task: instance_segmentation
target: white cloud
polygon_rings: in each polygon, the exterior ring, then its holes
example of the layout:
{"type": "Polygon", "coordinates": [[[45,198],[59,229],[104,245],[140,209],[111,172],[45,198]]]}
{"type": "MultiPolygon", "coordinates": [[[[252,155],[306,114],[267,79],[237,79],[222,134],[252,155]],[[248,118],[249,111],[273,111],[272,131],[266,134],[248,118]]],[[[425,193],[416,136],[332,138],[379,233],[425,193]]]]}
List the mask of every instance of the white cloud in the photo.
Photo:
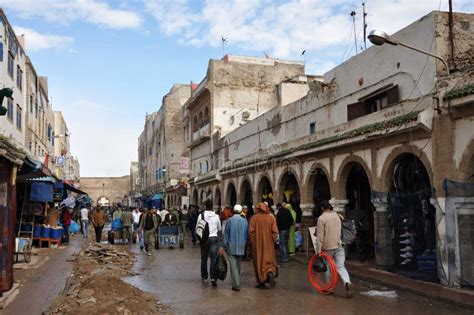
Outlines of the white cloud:
{"type": "Polygon", "coordinates": [[[26,50],[30,52],[35,51],[47,49],[62,49],[70,47],[74,43],[74,39],[72,37],[56,35],[52,34],[43,34],[35,31],[31,29],[18,26],[14,26],[15,33],[19,36],[24,34],[26,39],[26,50]]]}
{"type": "MultiPolygon", "coordinates": [[[[230,1],[206,0],[199,9],[193,8],[191,0],[170,1],[166,0],[145,0],[146,10],[155,17],[164,35],[177,37],[177,42],[199,47],[205,45],[216,47],[221,46],[221,35],[227,38],[228,51],[232,51],[232,47],[236,47],[260,54],[267,51],[271,57],[282,58],[302,59],[300,55],[303,49],[310,53],[316,60],[309,60],[316,69],[325,69],[336,59],[338,63],[343,59],[344,51],[347,45],[348,47],[344,60],[356,51],[353,46],[352,21],[349,14],[352,10],[356,11],[356,32],[359,36],[358,46],[362,46],[362,8],[359,1],[339,0],[294,0],[282,3],[270,0],[234,0],[230,1]],[[322,60],[318,54],[324,56],[329,60],[322,60]],[[329,55],[333,55],[330,62],[329,55]]],[[[404,27],[430,12],[439,8],[440,0],[379,0],[375,1],[366,1],[368,13],[368,30],[378,27],[392,33],[404,27]]],[[[454,10],[472,12],[474,8],[471,0],[456,0],[454,10]]],[[[446,4],[442,1],[441,9],[446,11],[446,4]]]]}
{"type": "Polygon", "coordinates": [[[10,12],[17,14],[23,18],[31,18],[40,17],[52,22],[66,24],[78,20],[85,21],[89,23],[115,29],[134,29],[139,28],[142,24],[142,19],[137,13],[127,9],[118,9],[112,8],[107,2],[96,0],[83,0],[57,1],[21,0],[5,0],[1,2],[2,7],[7,8],[7,14],[10,12]]]}
{"type": "Polygon", "coordinates": [[[137,135],[139,135],[141,124],[135,124],[131,123],[129,115],[123,113],[117,114],[116,108],[86,100],[78,100],[69,105],[61,108],[71,134],[71,139],[72,153],[79,158],[81,166],[81,176],[85,177],[90,176],[122,176],[129,174],[130,161],[137,159],[137,135]]]}

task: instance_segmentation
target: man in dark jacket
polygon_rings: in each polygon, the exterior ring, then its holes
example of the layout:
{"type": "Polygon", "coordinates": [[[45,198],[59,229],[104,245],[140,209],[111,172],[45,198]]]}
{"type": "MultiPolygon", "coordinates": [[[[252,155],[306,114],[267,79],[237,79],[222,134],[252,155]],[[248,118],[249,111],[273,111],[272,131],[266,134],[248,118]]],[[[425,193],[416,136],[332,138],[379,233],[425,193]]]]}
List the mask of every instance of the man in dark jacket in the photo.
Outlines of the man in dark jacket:
{"type": "Polygon", "coordinates": [[[289,261],[289,231],[291,226],[294,222],[293,218],[290,211],[280,203],[277,206],[278,211],[276,217],[277,224],[279,232],[279,244],[281,251],[281,255],[282,257],[281,262],[284,263],[289,261]]]}

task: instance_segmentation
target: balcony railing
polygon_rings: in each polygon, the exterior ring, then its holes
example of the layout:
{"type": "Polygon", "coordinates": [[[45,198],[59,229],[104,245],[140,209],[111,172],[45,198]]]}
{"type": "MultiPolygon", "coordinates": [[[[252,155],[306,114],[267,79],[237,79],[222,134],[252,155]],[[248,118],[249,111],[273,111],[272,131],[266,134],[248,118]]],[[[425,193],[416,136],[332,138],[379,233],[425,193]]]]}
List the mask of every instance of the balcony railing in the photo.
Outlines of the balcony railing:
{"type": "Polygon", "coordinates": [[[193,133],[192,140],[193,143],[198,142],[207,138],[210,137],[210,125],[211,124],[207,123],[199,129],[193,133]]]}

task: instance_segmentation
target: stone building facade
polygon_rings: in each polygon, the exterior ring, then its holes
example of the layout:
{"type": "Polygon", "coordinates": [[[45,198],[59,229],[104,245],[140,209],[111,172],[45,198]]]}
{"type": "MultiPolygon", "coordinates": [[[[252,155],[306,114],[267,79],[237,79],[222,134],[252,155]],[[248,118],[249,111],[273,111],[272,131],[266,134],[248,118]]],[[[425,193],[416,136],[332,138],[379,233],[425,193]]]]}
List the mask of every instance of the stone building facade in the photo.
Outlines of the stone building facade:
{"type": "Polygon", "coordinates": [[[226,55],[222,60],[210,60],[206,76],[196,87],[184,107],[184,138],[185,150],[183,155],[189,157],[191,166],[189,176],[191,183],[205,174],[215,171],[219,168],[218,159],[218,153],[222,145],[222,139],[226,135],[255,119],[279,104],[283,106],[304,96],[308,91],[308,81],[316,78],[304,76],[304,63],[296,61],[285,61],[276,59],[226,55]]]}
{"type": "Polygon", "coordinates": [[[349,257],[357,257],[362,253],[365,259],[374,259],[375,265],[416,277],[424,277],[450,285],[474,285],[474,242],[472,238],[474,213],[474,168],[473,71],[474,15],[455,13],[453,31],[457,44],[452,55],[449,44],[448,13],[432,12],[393,35],[396,39],[442,57],[448,61],[452,74],[447,73],[442,63],[435,59],[400,46],[374,46],[324,74],[323,80],[313,80],[308,83],[309,91],[301,98],[287,104],[278,102],[275,82],[272,97],[268,96],[269,104],[254,118],[234,130],[218,126],[231,123],[219,116],[233,103],[229,98],[216,100],[209,85],[220,86],[212,77],[212,62],[207,76],[185,105],[185,126],[191,126],[185,136],[192,160],[191,174],[197,174],[197,178],[191,179],[190,202],[198,205],[211,196],[215,208],[240,203],[251,206],[263,200],[275,203],[284,201],[293,203],[303,211],[303,226],[311,225],[313,215],[317,216],[319,201],[329,198],[336,210],[357,221],[364,246],[351,246],[348,250],[349,257]],[[204,119],[206,107],[215,116],[204,119]],[[199,162],[204,159],[210,162],[204,169],[199,162]],[[193,125],[197,113],[198,129],[193,125]],[[204,114],[201,122],[199,115],[201,107],[204,114]]]}
{"type": "Polygon", "coordinates": [[[191,86],[184,84],[175,84],[171,89],[168,94],[163,97],[162,104],[158,111],[146,116],[144,129],[139,138],[139,143],[138,154],[139,158],[138,165],[138,172],[141,184],[141,193],[146,195],[155,194],[160,194],[163,198],[163,203],[171,204],[171,200],[178,200],[178,195],[174,192],[174,188],[181,177],[179,169],[180,160],[183,150],[183,139],[182,135],[183,125],[182,111],[183,105],[187,100],[191,93],[191,86]]]}

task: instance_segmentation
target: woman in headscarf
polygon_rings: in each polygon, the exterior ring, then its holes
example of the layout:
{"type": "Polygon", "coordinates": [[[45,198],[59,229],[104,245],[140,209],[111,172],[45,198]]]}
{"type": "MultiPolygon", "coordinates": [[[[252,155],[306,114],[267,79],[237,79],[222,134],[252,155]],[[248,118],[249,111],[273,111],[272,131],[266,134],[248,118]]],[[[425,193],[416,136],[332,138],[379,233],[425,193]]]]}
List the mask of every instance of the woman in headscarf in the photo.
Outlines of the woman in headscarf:
{"type": "Polygon", "coordinates": [[[285,207],[289,210],[293,218],[293,223],[290,227],[289,238],[289,250],[290,256],[293,256],[295,253],[295,234],[296,230],[295,226],[296,218],[296,213],[291,205],[292,204],[287,203],[285,207]]]}
{"type": "Polygon", "coordinates": [[[255,208],[255,213],[250,220],[248,232],[249,234],[249,240],[252,247],[253,261],[254,269],[258,285],[256,286],[259,288],[265,288],[265,283],[269,283],[271,287],[275,287],[275,277],[277,273],[277,269],[275,257],[275,249],[274,244],[278,234],[278,230],[275,219],[269,213],[268,207],[263,203],[259,203],[255,208]]]}

